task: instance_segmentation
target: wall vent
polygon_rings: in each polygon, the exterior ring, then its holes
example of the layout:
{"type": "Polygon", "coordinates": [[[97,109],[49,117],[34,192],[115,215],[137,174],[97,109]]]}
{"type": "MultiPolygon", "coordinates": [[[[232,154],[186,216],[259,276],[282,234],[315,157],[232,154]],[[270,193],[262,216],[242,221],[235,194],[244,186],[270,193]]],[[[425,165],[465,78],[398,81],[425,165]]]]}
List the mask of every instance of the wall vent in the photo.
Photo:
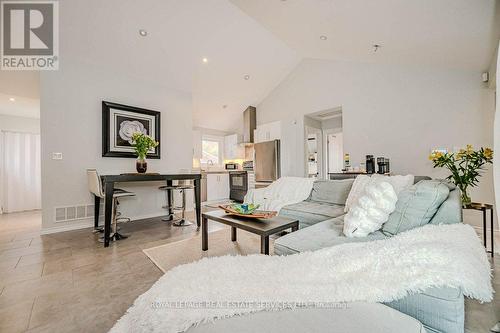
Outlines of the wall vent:
{"type": "MultiPolygon", "coordinates": [[[[92,218],[94,217],[94,205],[80,204],[82,205],[55,207],[55,213],[54,215],[56,223],[62,223],[64,222],[78,220],[92,218]]],[[[104,204],[100,204],[100,209],[99,216],[104,216],[104,204]]]]}

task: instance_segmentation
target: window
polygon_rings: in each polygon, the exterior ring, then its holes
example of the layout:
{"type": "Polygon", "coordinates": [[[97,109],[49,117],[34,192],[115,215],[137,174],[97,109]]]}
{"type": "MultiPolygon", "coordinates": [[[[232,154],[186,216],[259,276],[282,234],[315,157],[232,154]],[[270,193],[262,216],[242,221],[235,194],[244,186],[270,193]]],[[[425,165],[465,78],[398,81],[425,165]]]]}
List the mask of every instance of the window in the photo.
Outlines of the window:
{"type": "Polygon", "coordinates": [[[215,165],[222,164],[222,146],[223,138],[203,136],[202,143],[202,157],[200,161],[202,164],[215,165]]]}

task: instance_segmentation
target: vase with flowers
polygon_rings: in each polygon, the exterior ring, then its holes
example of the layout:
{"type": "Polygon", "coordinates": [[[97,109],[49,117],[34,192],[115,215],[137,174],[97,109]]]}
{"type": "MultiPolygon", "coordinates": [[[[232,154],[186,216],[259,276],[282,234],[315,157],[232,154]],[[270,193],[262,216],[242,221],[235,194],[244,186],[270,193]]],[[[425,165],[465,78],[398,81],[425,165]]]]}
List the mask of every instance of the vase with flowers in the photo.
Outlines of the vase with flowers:
{"type": "Polygon", "coordinates": [[[471,202],[469,191],[469,187],[474,187],[478,185],[480,176],[486,164],[491,164],[493,160],[493,150],[489,148],[481,148],[475,151],[472,145],[467,145],[465,149],[461,149],[455,153],[446,153],[437,151],[432,152],[429,158],[433,163],[434,168],[439,167],[447,168],[452,173],[446,178],[453,182],[461,191],[462,202],[463,206],[468,206],[471,202]]]}
{"type": "Polygon", "coordinates": [[[132,140],[131,145],[133,146],[138,158],[136,162],[136,169],[138,173],[145,173],[147,170],[147,165],[146,158],[148,151],[158,146],[159,143],[149,136],[141,132],[137,132],[132,135],[132,140]]]}

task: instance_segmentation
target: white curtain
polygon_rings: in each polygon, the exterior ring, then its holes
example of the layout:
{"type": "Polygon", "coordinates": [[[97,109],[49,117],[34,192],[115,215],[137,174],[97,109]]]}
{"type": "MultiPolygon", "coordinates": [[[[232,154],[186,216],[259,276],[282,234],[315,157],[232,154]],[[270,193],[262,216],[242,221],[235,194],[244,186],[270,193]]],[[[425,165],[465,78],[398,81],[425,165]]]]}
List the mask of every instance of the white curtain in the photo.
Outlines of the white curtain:
{"type": "Polygon", "coordinates": [[[19,211],[32,210],[41,208],[41,180],[40,157],[40,134],[25,133],[5,131],[1,132],[0,143],[1,149],[1,157],[0,161],[1,171],[1,199],[2,209],[4,213],[9,213],[19,211]]]}

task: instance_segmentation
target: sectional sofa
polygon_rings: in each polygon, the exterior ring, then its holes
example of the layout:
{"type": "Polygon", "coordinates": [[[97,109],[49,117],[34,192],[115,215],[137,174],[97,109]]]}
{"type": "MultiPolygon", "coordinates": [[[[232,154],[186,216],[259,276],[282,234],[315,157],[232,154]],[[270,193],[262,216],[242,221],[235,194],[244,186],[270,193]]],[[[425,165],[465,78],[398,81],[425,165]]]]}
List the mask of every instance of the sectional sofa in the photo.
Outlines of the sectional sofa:
{"type": "MultiPolygon", "coordinates": [[[[448,333],[464,333],[464,297],[460,289],[443,288],[431,288],[421,293],[411,295],[399,300],[385,304],[373,303],[349,303],[344,309],[311,309],[307,308],[274,312],[258,312],[250,315],[233,317],[205,324],[189,329],[189,333],[210,332],[254,332],[258,331],[269,332],[322,332],[421,333],[427,332],[448,333]]],[[[354,180],[316,181],[308,199],[302,202],[283,207],[279,215],[297,218],[300,223],[300,229],[274,240],[274,255],[288,255],[306,251],[311,251],[348,242],[364,242],[391,237],[380,231],[376,231],[363,238],[346,238],[343,234],[344,205],[352,185],[354,180]]],[[[458,190],[451,188],[447,198],[439,207],[429,223],[462,223],[462,214],[460,194],[458,190]]],[[[430,177],[415,177],[415,183],[428,179],[430,177]]]]}
{"type": "MultiPolygon", "coordinates": [[[[308,199],[300,203],[286,206],[280,211],[280,215],[299,219],[301,229],[296,232],[291,233],[277,239],[274,243],[274,253],[278,255],[286,255],[328,247],[350,242],[364,242],[390,237],[379,230],[361,238],[347,238],[343,234],[344,205],[352,185],[353,179],[333,181],[316,181],[308,199]]],[[[418,320],[423,324],[428,332],[451,333],[459,333],[464,332],[464,296],[460,290],[453,288],[431,288],[422,293],[411,295],[386,305],[418,320]]],[[[441,205],[429,223],[437,224],[462,223],[462,215],[461,202],[459,190],[451,187],[448,197],[441,205]]],[[[428,179],[430,177],[415,177],[415,183],[428,179]]]]}

